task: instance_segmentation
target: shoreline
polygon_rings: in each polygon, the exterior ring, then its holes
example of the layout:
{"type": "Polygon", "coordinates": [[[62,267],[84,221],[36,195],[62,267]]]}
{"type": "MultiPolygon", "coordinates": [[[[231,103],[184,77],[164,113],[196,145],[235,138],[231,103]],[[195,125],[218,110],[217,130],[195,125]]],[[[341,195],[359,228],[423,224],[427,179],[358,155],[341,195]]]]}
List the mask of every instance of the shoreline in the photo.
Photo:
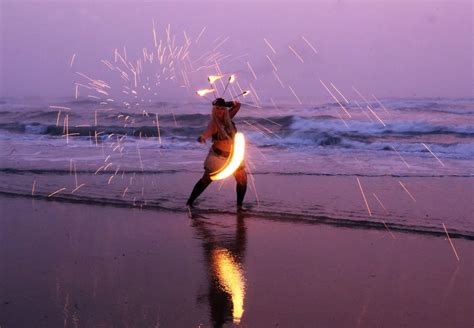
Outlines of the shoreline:
{"type": "MultiPolygon", "coordinates": [[[[262,219],[270,221],[312,225],[325,225],[353,229],[384,231],[411,234],[424,235],[438,237],[446,237],[446,232],[442,230],[434,230],[430,227],[403,226],[378,220],[368,221],[333,218],[326,216],[305,215],[288,213],[280,213],[260,211],[252,211],[252,209],[248,209],[243,212],[245,216],[250,216],[257,219],[262,219]]],[[[87,205],[105,207],[123,208],[145,210],[172,213],[185,213],[189,216],[190,213],[186,206],[182,208],[172,208],[156,205],[133,204],[133,202],[120,201],[116,202],[110,201],[106,202],[102,201],[96,201],[92,199],[84,199],[65,197],[58,197],[52,198],[45,195],[35,195],[31,196],[0,191],[0,197],[11,198],[21,198],[54,202],[87,205]]],[[[233,215],[237,212],[226,210],[218,210],[195,207],[193,211],[197,216],[210,215],[233,215]]],[[[474,240],[474,234],[448,230],[449,238],[457,239],[474,240]]]]}

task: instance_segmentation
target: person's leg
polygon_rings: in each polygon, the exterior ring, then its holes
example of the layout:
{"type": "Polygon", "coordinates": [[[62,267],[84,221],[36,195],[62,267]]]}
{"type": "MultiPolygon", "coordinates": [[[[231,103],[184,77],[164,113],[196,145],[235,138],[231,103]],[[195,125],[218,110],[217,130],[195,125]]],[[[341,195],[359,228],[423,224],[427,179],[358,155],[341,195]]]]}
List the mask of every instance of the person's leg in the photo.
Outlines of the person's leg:
{"type": "Polygon", "coordinates": [[[196,184],[193,189],[191,194],[186,204],[187,205],[192,207],[193,203],[199,196],[209,185],[212,181],[207,171],[205,171],[203,176],[202,177],[196,184]]]}
{"type": "Polygon", "coordinates": [[[242,206],[246,191],[247,187],[247,175],[244,168],[243,167],[239,167],[234,173],[234,177],[235,177],[237,183],[236,187],[237,199],[237,206],[242,206]]]}

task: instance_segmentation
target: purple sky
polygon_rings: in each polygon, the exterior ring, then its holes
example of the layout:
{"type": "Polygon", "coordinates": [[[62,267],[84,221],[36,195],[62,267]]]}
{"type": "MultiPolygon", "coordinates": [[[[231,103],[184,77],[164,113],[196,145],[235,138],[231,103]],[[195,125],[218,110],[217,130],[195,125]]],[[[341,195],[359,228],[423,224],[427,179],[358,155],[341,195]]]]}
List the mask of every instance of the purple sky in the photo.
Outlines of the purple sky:
{"type": "MultiPolygon", "coordinates": [[[[143,48],[153,49],[152,19],[155,20],[158,38],[164,38],[165,27],[170,23],[172,32],[180,41],[183,29],[194,40],[205,25],[206,31],[192,53],[196,59],[215,38],[229,36],[229,40],[218,50],[241,57],[222,67],[224,71],[237,72],[242,85],[251,82],[265,101],[271,98],[280,101],[295,102],[295,98],[289,89],[290,84],[304,103],[325,101],[330,98],[319,81],[332,82],[348,97],[355,97],[354,86],[366,95],[374,94],[380,97],[472,97],[473,83],[473,32],[472,28],[473,8],[472,1],[343,1],[319,1],[292,3],[263,1],[253,2],[212,2],[190,1],[178,3],[159,2],[65,1],[1,1],[1,96],[69,96],[74,94],[74,82],[80,80],[74,72],[80,71],[93,77],[121,81],[107,73],[100,59],[113,60],[113,49],[127,47],[128,56],[138,58],[143,48]],[[264,55],[270,55],[286,88],[281,87],[272,73],[272,66],[264,55]],[[289,44],[302,56],[304,63],[300,62],[289,49],[289,44]],[[301,37],[311,42],[318,51],[316,56],[301,37]],[[247,60],[257,73],[258,81],[248,71],[247,60]],[[262,38],[271,42],[278,54],[273,54],[262,38]],[[74,52],[76,56],[73,69],[69,65],[74,52]]],[[[183,89],[176,86],[163,92],[163,98],[183,97],[183,89]]],[[[206,72],[202,71],[191,76],[192,87],[199,88],[201,81],[205,82],[206,72]]]]}

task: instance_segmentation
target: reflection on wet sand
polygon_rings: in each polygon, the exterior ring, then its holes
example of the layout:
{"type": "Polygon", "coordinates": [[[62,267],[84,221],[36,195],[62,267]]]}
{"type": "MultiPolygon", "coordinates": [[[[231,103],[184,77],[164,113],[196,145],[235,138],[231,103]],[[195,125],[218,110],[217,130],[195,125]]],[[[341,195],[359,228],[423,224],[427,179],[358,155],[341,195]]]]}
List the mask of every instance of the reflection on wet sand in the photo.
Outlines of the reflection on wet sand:
{"type": "Polygon", "coordinates": [[[226,226],[217,224],[200,215],[192,215],[193,225],[198,236],[202,241],[207,268],[209,285],[209,291],[207,297],[209,302],[211,319],[214,327],[222,327],[226,322],[231,321],[235,324],[239,324],[244,312],[245,288],[245,273],[242,267],[246,243],[246,229],[243,214],[237,213],[236,225],[226,226]]]}

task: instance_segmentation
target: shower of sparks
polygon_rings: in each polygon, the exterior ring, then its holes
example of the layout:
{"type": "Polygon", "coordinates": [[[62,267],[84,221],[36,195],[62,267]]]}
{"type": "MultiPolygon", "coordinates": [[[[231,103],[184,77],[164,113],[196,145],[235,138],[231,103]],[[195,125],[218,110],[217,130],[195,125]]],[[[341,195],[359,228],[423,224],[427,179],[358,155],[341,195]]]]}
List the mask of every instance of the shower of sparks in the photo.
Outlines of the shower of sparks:
{"type": "Polygon", "coordinates": [[[59,189],[52,193],[47,196],[50,197],[51,197],[67,189],[64,187],[60,189],[59,189]]]}
{"type": "Polygon", "coordinates": [[[275,65],[271,59],[267,54],[266,57],[274,69],[274,71],[278,71],[277,67],[275,65]]]}
{"type": "Polygon", "coordinates": [[[293,54],[302,62],[300,63],[304,63],[304,61],[302,57],[290,46],[287,47],[293,52],[293,54]]]}
{"type": "Polygon", "coordinates": [[[288,86],[291,91],[296,99],[297,99],[298,103],[301,105],[303,104],[300,99],[295,92],[291,86],[288,86]]]}
{"type": "Polygon", "coordinates": [[[72,56],[70,63],[70,67],[72,67],[73,66],[76,55],[75,52],[72,56]]]}
{"type": "Polygon", "coordinates": [[[358,177],[356,177],[360,190],[364,200],[366,206],[370,217],[372,216],[372,214],[369,206],[365,195],[361,185],[360,181],[358,177]]]}
{"type": "Polygon", "coordinates": [[[333,83],[330,83],[330,84],[336,91],[344,100],[347,103],[345,104],[349,104],[349,101],[347,99],[340,91],[333,83]]]}
{"type": "Polygon", "coordinates": [[[267,45],[276,56],[276,52],[275,50],[268,40],[265,38],[263,38],[263,39],[267,45]]]}
{"type": "Polygon", "coordinates": [[[404,184],[400,181],[398,181],[399,183],[402,187],[407,193],[414,202],[416,202],[416,199],[414,197],[409,191],[404,184]]]}
{"type": "Polygon", "coordinates": [[[445,166],[443,162],[437,157],[425,143],[422,143],[422,144],[431,154],[432,155],[436,158],[439,163],[444,167],[445,166]]]}
{"type": "Polygon", "coordinates": [[[334,95],[329,89],[326,85],[321,79],[320,81],[323,86],[331,96],[339,105],[348,116],[349,117],[351,118],[352,117],[350,113],[347,110],[334,95]]]}
{"type": "Polygon", "coordinates": [[[306,43],[313,51],[316,54],[318,54],[318,52],[310,42],[303,36],[302,37],[302,38],[306,43]]]}
{"type": "Polygon", "coordinates": [[[460,260],[460,259],[452,241],[449,235],[446,227],[444,223],[442,223],[443,225],[444,230],[447,236],[449,242],[456,257],[459,262],[460,260]]]}
{"type": "Polygon", "coordinates": [[[36,183],[36,179],[33,181],[31,195],[33,196],[35,192],[36,183]]]}
{"type": "Polygon", "coordinates": [[[385,127],[386,125],[380,118],[370,107],[370,106],[367,105],[367,109],[372,113],[381,124],[385,127]]]}
{"type": "Polygon", "coordinates": [[[283,83],[278,75],[276,71],[272,71],[275,77],[283,89],[284,88],[285,88],[284,84],[283,83]]]}
{"type": "Polygon", "coordinates": [[[252,74],[255,80],[257,80],[257,77],[250,63],[250,62],[247,61],[247,63],[248,67],[252,74]]]}
{"type": "Polygon", "coordinates": [[[400,158],[404,163],[407,167],[407,168],[411,167],[409,165],[398,151],[392,146],[390,146],[398,155],[400,158]]]}

